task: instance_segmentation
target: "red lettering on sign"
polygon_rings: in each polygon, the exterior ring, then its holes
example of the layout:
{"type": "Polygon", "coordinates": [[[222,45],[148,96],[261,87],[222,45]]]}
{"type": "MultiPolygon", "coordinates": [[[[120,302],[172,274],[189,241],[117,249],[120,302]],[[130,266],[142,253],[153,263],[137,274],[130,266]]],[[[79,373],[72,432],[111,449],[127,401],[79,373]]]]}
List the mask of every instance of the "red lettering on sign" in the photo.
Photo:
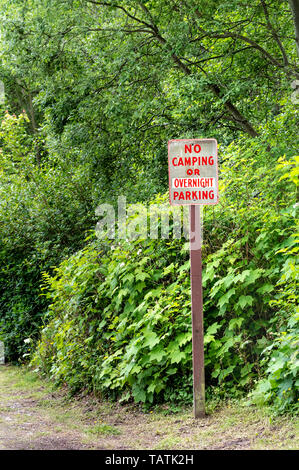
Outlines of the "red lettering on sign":
{"type": "MultiPolygon", "coordinates": [[[[180,157],[176,157],[172,158],[172,165],[176,167],[177,166],[187,166],[204,165],[214,165],[214,157],[212,156],[206,157],[208,156],[196,157],[198,156],[195,156],[191,157],[183,157],[185,158],[180,157]]],[[[188,176],[192,174],[192,170],[188,169],[187,172],[188,176]]],[[[197,168],[194,172],[194,174],[199,174],[199,170],[197,168]]]]}
{"type": "Polygon", "coordinates": [[[213,139],[177,139],[179,140],[169,141],[168,162],[169,160],[169,189],[170,203],[175,205],[218,204],[218,183],[217,160],[217,142],[213,139]]]}
{"type": "MultiPolygon", "coordinates": [[[[182,191],[178,192],[179,191],[174,191],[173,194],[173,199],[176,200],[180,200],[188,201],[195,200],[207,200],[213,201],[214,199],[214,192],[213,190],[207,191],[202,191],[198,190],[200,191],[185,191],[187,192],[182,191]]],[[[182,183],[180,186],[183,187],[182,183]]]]}

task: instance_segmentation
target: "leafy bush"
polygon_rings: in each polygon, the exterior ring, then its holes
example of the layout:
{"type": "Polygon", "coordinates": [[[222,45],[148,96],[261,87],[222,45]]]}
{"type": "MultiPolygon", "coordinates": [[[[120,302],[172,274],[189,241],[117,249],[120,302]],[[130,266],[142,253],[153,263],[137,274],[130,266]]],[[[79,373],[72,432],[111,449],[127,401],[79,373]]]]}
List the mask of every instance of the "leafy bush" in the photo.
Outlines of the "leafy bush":
{"type": "Polygon", "coordinates": [[[32,342],[23,340],[37,338],[43,315],[47,309],[46,299],[40,296],[41,273],[55,265],[82,246],[86,231],[90,226],[92,218],[88,209],[90,196],[88,189],[90,185],[86,181],[86,187],[83,191],[84,173],[78,168],[74,168],[71,175],[66,165],[62,165],[58,160],[49,162],[46,158],[41,162],[36,161],[36,143],[34,137],[29,134],[27,127],[28,119],[25,112],[18,117],[5,112],[0,128],[0,299],[0,337],[5,342],[6,356],[9,361],[24,360],[32,347],[32,342]]]}
{"type": "MultiPolygon", "coordinates": [[[[45,290],[50,302],[49,322],[42,331],[42,336],[33,360],[34,365],[60,383],[66,383],[74,392],[84,387],[112,397],[127,400],[133,397],[136,402],[151,402],[168,399],[190,402],[192,398],[192,363],[189,264],[189,255],[183,240],[155,240],[116,241],[104,243],[95,240],[59,266],[54,277],[45,274],[45,290]]],[[[204,210],[204,239],[203,254],[205,266],[203,279],[204,297],[206,382],[211,391],[215,388],[218,394],[237,395],[251,390],[257,380],[261,379],[268,365],[267,361],[260,362],[261,352],[273,344],[273,338],[289,321],[289,311],[278,308],[279,294],[277,284],[285,269],[283,249],[291,243],[294,230],[293,206],[296,192],[293,182],[283,179],[283,169],[272,164],[273,157],[255,141],[245,140],[242,145],[231,144],[221,156],[222,162],[220,205],[204,210]]],[[[293,168],[293,163],[281,158],[285,164],[293,168]]]]}
{"type": "MultiPolygon", "coordinates": [[[[263,357],[262,364],[266,365],[265,376],[258,384],[256,388],[251,395],[251,402],[258,404],[269,404],[273,405],[277,412],[298,411],[299,406],[299,313],[297,301],[298,283],[298,276],[299,272],[298,265],[298,233],[294,233],[287,241],[287,246],[279,251],[285,255],[286,259],[281,272],[281,276],[276,285],[277,294],[275,300],[270,300],[270,305],[277,308],[276,318],[288,318],[287,322],[282,323],[277,333],[273,333],[273,342],[263,350],[262,355],[263,357]]],[[[278,167],[283,168],[287,167],[288,171],[281,177],[289,179],[298,185],[298,178],[299,170],[298,166],[299,156],[296,160],[297,165],[289,165],[289,162],[281,161],[278,167]]],[[[295,204],[292,215],[295,217],[298,204],[295,204]]]]}

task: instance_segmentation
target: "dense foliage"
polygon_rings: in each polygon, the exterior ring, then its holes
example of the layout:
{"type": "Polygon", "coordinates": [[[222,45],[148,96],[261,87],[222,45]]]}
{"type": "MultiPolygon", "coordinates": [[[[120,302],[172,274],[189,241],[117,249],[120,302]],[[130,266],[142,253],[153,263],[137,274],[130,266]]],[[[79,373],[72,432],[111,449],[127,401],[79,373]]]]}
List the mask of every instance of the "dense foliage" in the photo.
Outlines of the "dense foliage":
{"type": "Polygon", "coordinates": [[[298,408],[298,314],[296,310],[298,269],[296,263],[296,204],[298,200],[297,114],[299,73],[296,64],[299,28],[298,1],[264,0],[242,1],[186,0],[182,1],[150,0],[0,0],[0,79],[6,94],[0,105],[0,339],[5,342],[7,360],[26,361],[33,354],[34,367],[76,391],[85,387],[108,396],[150,403],[164,399],[191,401],[191,346],[189,256],[185,241],[173,238],[171,225],[168,239],[98,240],[94,235],[97,207],[103,202],[116,206],[118,195],[126,196],[129,203],[167,204],[167,140],[177,138],[216,137],[220,145],[220,202],[216,207],[204,209],[204,302],[207,393],[225,397],[250,392],[251,402],[272,404],[281,412],[298,408]]]}
{"type": "MultiPolygon", "coordinates": [[[[285,409],[287,405],[296,405],[298,398],[298,314],[295,310],[296,291],[295,256],[297,250],[295,214],[296,189],[294,171],[297,161],[281,157],[277,166],[272,165],[273,156],[263,149],[260,143],[246,139],[240,145],[233,144],[222,152],[221,203],[215,208],[204,208],[204,305],[207,384],[210,392],[220,396],[237,394],[253,388],[259,381],[254,401],[264,389],[263,400],[279,402],[278,409],[285,409]]],[[[44,276],[51,304],[47,320],[34,360],[39,369],[46,372],[59,383],[67,383],[73,391],[86,387],[106,395],[145,402],[167,399],[188,401],[192,399],[192,379],[189,256],[185,243],[172,237],[167,240],[140,239],[133,241],[90,242],[86,248],[67,260],[57,269],[54,277],[44,276]]],[[[285,128],[281,119],[277,119],[277,156],[286,149],[287,143],[280,144],[280,132],[285,128]]]]}
{"type": "Polygon", "coordinates": [[[71,173],[66,165],[62,165],[54,160],[50,165],[44,164],[42,168],[35,165],[34,144],[33,139],[26,129],[27,118],[24,113],[18,117],[5,113],[0,129],[1,148],[0,157],[1,172],[0,195],[0,270],[0,331],[5,341],[7,359],[15,361],[28,351],[29,345],[23,342],[26,337],[36,337],[47,304],[40,294],[41,275],[44,270],[50,270],[63,258],[82,246],[86,233],[93,221],[95,215],[90,213],[90,196],[88,192],[89,183],[82,168],[73,168],[71,173]]]}

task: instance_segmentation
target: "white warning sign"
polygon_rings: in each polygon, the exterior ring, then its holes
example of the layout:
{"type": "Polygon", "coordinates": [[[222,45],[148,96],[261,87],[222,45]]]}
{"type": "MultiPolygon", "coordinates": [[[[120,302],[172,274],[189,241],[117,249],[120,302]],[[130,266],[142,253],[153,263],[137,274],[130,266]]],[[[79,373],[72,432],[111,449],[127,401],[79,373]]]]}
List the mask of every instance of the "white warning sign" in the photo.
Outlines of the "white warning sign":
{"type": "Polygon", "coordinates": [[[171,205],[218,204],[218,175],[217,152],[217,141],[214,139],[183,139],[181,140],[169,140],[168,145],[169,179],[169,196],[171,205]]]}

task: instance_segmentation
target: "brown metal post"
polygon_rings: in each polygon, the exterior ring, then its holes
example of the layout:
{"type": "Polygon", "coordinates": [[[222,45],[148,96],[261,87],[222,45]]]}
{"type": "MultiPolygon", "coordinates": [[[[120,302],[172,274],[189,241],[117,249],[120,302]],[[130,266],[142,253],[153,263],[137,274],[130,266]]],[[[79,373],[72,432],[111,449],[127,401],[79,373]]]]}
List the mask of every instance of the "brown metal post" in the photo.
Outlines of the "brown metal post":
{"type": "Polygon", "coordinates": [[[205,417],[205,386],[204,363],[204,342],[203,319],[203,307],[202,284],[202,264],[200,218],[200,205],[190,205],[190,249],[191,271],[191,291],[192,313],[192,339],[193,361],[193,387],[194,409],[194,418],[205,417]]]}

